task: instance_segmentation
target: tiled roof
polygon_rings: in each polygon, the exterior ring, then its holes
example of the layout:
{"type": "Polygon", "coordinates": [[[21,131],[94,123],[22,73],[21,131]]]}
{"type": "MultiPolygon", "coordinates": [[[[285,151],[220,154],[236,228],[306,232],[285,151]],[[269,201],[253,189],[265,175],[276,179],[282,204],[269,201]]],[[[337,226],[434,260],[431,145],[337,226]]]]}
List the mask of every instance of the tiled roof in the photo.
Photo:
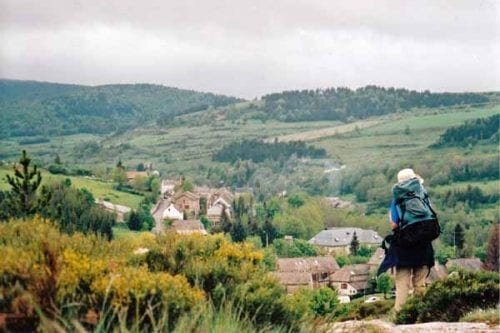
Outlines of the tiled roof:
{"type": "Polygon", "coordinates": [[[295,258],[279,258],[277,261],[277,270],[280,272],[307,272],[311,273],[320,272],[326,272],[330,273],[334,272],[340,268],[334,258],[330,256],[319,256],[317,257],[295,258]]]}
{"type": "Polygon", "coordinates": [[[281,284],[288,285],[307,285],[312,283],[312,277],[311,273],[303,272],[273,272],[272,275],[276,277],[281,284]]]}
{"type": "Polygon", "coordinates": [[[366,264],[357,264],[355,265],[351,265],[345,266],[331,275],[330,276],[330,280],[333,282],[344,282],[349,283],[354,286],[353,283],[360,284],[365,284],[368,282],[369,278],[370,265],[366,264]]]}
{"type": "Polygon", "coordinates": [[[177,220],[172,222],[171,228],[177,232],[179,234],[191,234],[196,233],[207,234],[207,233],[202,223],[198,220],[177,220]]]}
{"type": "Polygon", "coordinates": [[[358,228],[346,227],[342,227],[340,228],[330,228],[322,231],[309,240],[309,243],[322,246],[336,247],[339,246],[348,246],[351,242],[355,231],[360,244],[379,244],[382,242],[382,238],[380,236],[376,231],[358,228]]]}

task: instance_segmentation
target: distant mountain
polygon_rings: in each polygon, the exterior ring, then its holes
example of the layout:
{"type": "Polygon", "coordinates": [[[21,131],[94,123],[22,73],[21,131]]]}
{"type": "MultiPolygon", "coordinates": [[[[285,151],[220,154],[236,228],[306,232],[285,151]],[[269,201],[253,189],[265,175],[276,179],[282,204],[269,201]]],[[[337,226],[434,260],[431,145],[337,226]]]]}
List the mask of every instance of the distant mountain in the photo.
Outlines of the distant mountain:
{"type": "Polygon", "coordinates": [[[0,80],[0,138],[22,136],[43,136],[66,135],[80,133],[106,134],[135,128],[139,126],[155,123],[162,125],[167,124],[174,116],[203,110],[212,107],[218,107],[242,101],[238,98],[148,84],[125,84],[94,86],[73,85],[30,81],[0,80]]]}
{"type": "Polygon", "coordinates": [[[498,93],[432,93],[428,91],[420,92],[405,89],[387,88],[372,86],[368,86],[354,90],[347,88],[336,88],[295,91],[287,91],[263,96],[260,101],[250,104],[246,110],[237,110],[241,114],[247,114],[247,118],[274,119],[287,122],[329,120],[348,121],[410,110],[418,108],[430,108],[466,105],[481,105],[490,102],[492,97],[498,98],[498,93]]]}

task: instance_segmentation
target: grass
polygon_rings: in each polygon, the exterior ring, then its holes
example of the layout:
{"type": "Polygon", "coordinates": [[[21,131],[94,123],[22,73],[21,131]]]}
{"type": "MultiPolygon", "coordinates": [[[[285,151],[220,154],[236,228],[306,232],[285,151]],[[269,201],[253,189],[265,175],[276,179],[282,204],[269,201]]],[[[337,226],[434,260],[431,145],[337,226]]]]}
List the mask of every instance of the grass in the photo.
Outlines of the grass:
{"type": "Polygon", "coordinates": [[[485,323],[492,327],[500,325],[500,308],[496,308],[488,309],[478,309],[467,314],[460,318],[460,322],[476,322],[485,323]]]}
{"type": "MultiPolygon", "coordinates": [[[[71,180],[72,185],[78,188],[85,188],[91,192],[95,198],[108,198],[110,202],[127,206],[133,208],[138,208],[143,198],[142,196],[132,194],[118,191],[113,189],[114,184],[88,178],[59,175],[51,175],[47,170],[42,170],[42,184],[49,184],[52,182],[61,181],[68,178],[71,180]]],[[[11,170],[5,167],[0,167],[0,190],[9,190],[10,186],[6,180],[6,174],[12,174],[11,170]]]]}

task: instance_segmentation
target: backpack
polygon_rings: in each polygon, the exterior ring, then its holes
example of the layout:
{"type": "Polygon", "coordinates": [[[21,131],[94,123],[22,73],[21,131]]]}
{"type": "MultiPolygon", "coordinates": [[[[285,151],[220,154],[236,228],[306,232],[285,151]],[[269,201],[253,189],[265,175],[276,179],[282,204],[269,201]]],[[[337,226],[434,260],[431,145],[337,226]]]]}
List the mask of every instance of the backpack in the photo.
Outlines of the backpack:
{"type": "Polygon", "coordinates": [[[399,227],[397,231],[396,238],[397,244],[402,247],[411,247],[430,242],[439,237],[441,232],[436,212],[431,207],[427,193],[421,184],[419,179],[414,178],[402,183],[395,184],[393,188],[393,193],[400,220],[399,227]]]}

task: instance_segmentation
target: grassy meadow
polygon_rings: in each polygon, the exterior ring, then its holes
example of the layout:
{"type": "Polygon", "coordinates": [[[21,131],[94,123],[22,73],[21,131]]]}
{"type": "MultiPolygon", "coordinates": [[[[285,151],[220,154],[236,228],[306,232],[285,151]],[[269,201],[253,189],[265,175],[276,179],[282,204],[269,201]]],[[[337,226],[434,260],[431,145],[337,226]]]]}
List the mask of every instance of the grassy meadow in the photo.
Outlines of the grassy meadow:
{"type": "MultiPolygon", "coordinates": [[[[68,178],[70,179],[73,186],[77,188],[85,188],[93,194],[95,198],[107,199],[112,203],[124,205],[133,208],[138,208],[140,203],[143,198],[142,196],[132,194],[118,191],[113,189],[113,183],[104,182],[88,178],[59,175],[52,175],[47,171],[42,169],[42,182],[46,184],[57,181],[61,181],[68,178]]],[[[10,186],[6,180],[6,174],[14,174],[8,167],[0,167],[0,190],[9,190],[10,186]]]]}

